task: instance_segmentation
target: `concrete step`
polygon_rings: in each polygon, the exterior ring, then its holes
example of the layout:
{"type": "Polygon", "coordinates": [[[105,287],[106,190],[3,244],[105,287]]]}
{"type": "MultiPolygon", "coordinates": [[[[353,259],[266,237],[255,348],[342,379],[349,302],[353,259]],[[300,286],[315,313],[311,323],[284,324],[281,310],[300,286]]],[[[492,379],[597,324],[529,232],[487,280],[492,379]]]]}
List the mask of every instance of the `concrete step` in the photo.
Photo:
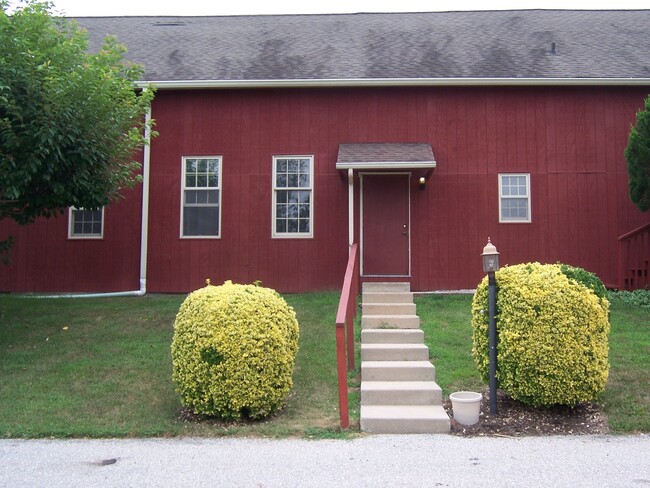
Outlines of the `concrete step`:
{"type": "Polygon", "coordinates": [[[377,344],[381,343],[390,344],[404,344],[408,343],[413,344],[420,344],[424,343],[424,332],[420,329],[366,329],[361,331],[361,344],[377,344]]]}
{"type": "Polygon", "coordinates": [[[428,361],[362,361],[361,366],[362,384],[366,381],[435,381],[435,367],[428,361]]]}
{"type": "Polygon", "coordinates": [[[399,329],[403,328],[410,329],[420,329],[420,318],[416,315],[364,315],[362,317],[362,329],[374,328],[385,329],[399,329]]]}
{"type": "Polygon", "coordinates": [[[417,361],[429,359],[429,350],[427,346],[423,344],[414,344],[410,343],[402,344],[387,344],[383,343],[375,344],[367,344],[361,343],[361,361],[417,361]]]}
{"type": "Polygon", "coordinates": [[[410,283],[406,282],[366,282],[362,284],[362,291],[366,292],[410,292],[410,283]]]}
{"type": "Polygon", "coordinates": [[[361,385],[361,405],[442,405],[442,393],[441,389],[437,383],[433,381],[364,381],[361,385]]]}
{"type": "Polygon", "coordinates": [[[369,303],[413,303],[413,293],[409,292],[364,292],[362,294],[362,303],[366,304],[369,303]]]}
{"type": "Polygon", "coordinates": [[[413,303],[362,303],[362,313],[366,315],[416,315],[416,305],[413,303]]]}
{"type": "Polygon", "coordinates": [[[360,422],[362,431],[379,434],[438,433],[448,433],[450,429],[450,419],[441,405],[425,405],[407,406],[401,405],[397,406],[391,405],[361,405],[360,412],[360,422]]]}

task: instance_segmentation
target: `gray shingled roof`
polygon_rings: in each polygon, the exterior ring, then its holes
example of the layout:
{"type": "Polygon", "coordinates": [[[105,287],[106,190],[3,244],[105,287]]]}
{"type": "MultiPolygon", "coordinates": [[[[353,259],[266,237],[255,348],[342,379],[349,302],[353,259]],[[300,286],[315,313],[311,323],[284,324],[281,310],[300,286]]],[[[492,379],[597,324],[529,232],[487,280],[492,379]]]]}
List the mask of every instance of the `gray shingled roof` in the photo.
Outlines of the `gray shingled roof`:
{"type": "Polygon", "coordinates": [[[210,80],[302,80],[496,78],[635,78],[650,79],[650,10],[624,11],[573,11],[521,10],[516,11],[257,16],[202,17],[108,17],[75,19],[90,31],[91,48],[95,49],[106,34],[116,35],[119,41],[127,46],[130,60],[145,64],[147,81],[210,80]]]}

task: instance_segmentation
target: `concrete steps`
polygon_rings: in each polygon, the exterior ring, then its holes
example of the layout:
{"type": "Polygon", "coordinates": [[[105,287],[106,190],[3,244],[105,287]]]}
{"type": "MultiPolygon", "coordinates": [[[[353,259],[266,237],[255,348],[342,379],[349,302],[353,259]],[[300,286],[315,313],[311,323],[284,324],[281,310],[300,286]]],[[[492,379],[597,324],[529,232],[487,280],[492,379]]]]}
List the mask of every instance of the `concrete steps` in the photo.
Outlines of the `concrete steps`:
{"type": "Polygon", "coordinates": [[[392,434],[448,433],[450,429],[450,421],[442,405],[386,406],[375,406],[361,405],[361,418],[363,419],[362,430],[375,433],[392,434]]]}
{"type": "Polygon", "coordinates": [[[424,332],[420,328],[416,329],[366,329],[361,331],[361,340],[362,344],[386,343],[390,344],[405,343],[417,343],[422,344],[424,341],[424,332]]]}
{"type": "Polygon", "coordinates": [[[364,283],[362,295],[361,369],[361,429],[373,433],[439,433],[448,432],[450,428],[449,418],[442,406],[442,391],[435,381],[435,368],[429,360],[428,348],[424,343],[424,334],[420,327],[420,320],[416,313],[413,297],[408,283],[364,283]]]}

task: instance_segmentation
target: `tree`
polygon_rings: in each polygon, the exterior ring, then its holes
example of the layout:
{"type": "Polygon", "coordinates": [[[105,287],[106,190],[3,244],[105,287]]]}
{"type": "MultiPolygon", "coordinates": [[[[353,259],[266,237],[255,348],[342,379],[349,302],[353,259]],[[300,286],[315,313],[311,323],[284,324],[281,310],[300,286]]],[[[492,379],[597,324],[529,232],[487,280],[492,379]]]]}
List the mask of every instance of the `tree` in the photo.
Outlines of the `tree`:
{"type": "Polygon", "coordinates": [[[645,101],[645,110],[640,110],[636,115],[636,125],[631,128],[628,143],[625,152],[625,156],[627,163],[627,169],[629,180],[629,193],[632,200],[640,210],[644,212],[650,209],[650,95],[645,101]]]}
{"type": "Polygon", "coordinates": [[[126,50],[113,38],[107,38],[98,53],[89,53],[87,33],[72,21],[54,15],[52,3],[28,0],[10,14],[8,0],[0,0],[0,220],[8,218],[20,224],[29,224],[39,217],[48,217],[62,213],[70,206],[97,209],[119,198],[121,189],[131,187],[140,180],[140,164],[134,160],[135,152],[147,142],[145,138],[146,114],[153,98],[153,90],[140,90],[135,83],[144,74],[141,67],[127,62],[124,58],[126,50]]]}

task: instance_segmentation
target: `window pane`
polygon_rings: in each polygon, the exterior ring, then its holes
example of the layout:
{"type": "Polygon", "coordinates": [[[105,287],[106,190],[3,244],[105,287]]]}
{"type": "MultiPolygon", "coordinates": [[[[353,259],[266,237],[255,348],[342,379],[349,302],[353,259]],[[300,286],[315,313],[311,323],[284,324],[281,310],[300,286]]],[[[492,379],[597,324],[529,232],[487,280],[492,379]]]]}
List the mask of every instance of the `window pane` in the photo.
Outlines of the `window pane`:
{"type": "Polygon", "coordinates": [[[276,169],[277,173],[286,173],[287,171],[287,160],[285,159],[278,159],[277,162],[277,167],[276,169]]]}
{"type": "Polygon", "coordinates": [[[203,159],[199,159],[197,163],[197,172],[201,172],[203,173],[207,172],[207,160],[203,159]]]}
{"type": "Polygon", "coordinates": [[[276,197],[277,203],[287,203],[288,199],[288,192],[286,191],[277,191],[277,195],[276,197]]]}
{"type": "Polygon", "coordinates": [[[287,207],[287,213],[288,217],[295,218],[299,217],[298,216],[298,205],[296,204],[289,204],[287,207]]]}
{"type": "Polygon", "coordinates": [[[208,171],[215,174],[218,173],[218,160],[216,159],[209,159],[208,162],[208,171]]]}
{"type": "Polygon", "coordinates": [[[301,219],[299,222],[299,232],[304,233],[309,233],[309,220],[301,219]]]}
{"type": "Polygon", "coordinates": [[[287,232],[292,233],[297,233],[298,231],[298,220],[296,219],[289,219],[287,222],[287,232]]]}
{"type": "Polygon", "coordinates": [[[299,201],[299,194],[302,192],[294,191],[288,191],[287,194],[289,203],[298,203],[299,201]]]}
{"type": "Polygon", "coordinates": [[[287,187],[287,175],[285,174],[277,174],[276,177],[276,186],[280,188],[284,188],[287,187]]]}
{"type": "Polygon", "coordinates": [[[219,223],[219,211],[218,207],[185,207],[183,215],[183,236],[214,236],[218,235],[219,223]]]}
{"type": "Polygon", "coordinates": [[[283,204],[278,204],[280,205],[276,205],[276,217],[279,218],[286,218],[287,214],[287,206],[283,204]]]}
{"type": "Polygon", "coordinates": [[[287,186],[290,187],[294,188],[298,187],[298,175],[296,174],[289,174],[288,177],[287,186]]]}
{"type": "Polygon", "coordinates": [[[304,188],[308,188],[310,185],[310,178],[309,174],[300,174],[299,179],[299,187],[304,188]]]}
{"type": "Polygon", "coordinates": [[[208,187],[207,186],[207,175],[203,175],[199,174],[198,176],[197,174],[197,182],[196,186],[202,188],[208,187]]]}
{"type": "Polygon", "coordinates": [[[276,232],[281,233],[286,233],[287,229],[287,221],[284,219],[280,219],[276,221],[276,232]]]}
{"type": "Polygon", "coordinates": [[[218,204],[219,202],[219,191],[217,190],[209,190],[205,192],[207,195],[207,202],[211,204],[218,204]]]}
{"type": "Polygon", "coordinates": [[[218,186],[218,175],[215,173],[210,173],[208,177],[208,186],[212,188],[217,188],[218,186]]]}
{"type": "Polygon", "coordinates": [[[197,163],[196,159],[187,159],[186,162],[186,173],[195,173],[197,170],[197,163]]]}
{"type": "Polygon", "coordinates": [[[299,160],[295,159],[292,159],[288,161],[288,172],[291,173],[298,173],[299,171],[299,160]]]}
{"type": "Polygon", "coordinates": [[[198,191],[196,192],[197,196],[197,204],[207,204],[208,197],[208,193],[205,191],[198,191]]]}
{"type": "Polygon", "coordinates": [[[310,160],[308,159],[304,159],[300,160],[300,173],[303,174],[309,174],[310,172],[310,160]]]}
{"type": "Polygon", "coordinates": [[[310,191],[299,191],[298,194],[299,201],[302,203],[310,203],[310,199],[311,193],[310,191]]]}
{"type": "Polygon", "coordinates": [[[516,199],[506,199],[502,200],[502,216],[504,220],[527,220],[528,217],[527,212],[527,199],[516,199]]]}
{"type": "Polygon", "coordinates": [[[304,219],[305,218],[309,218],[309,205],[307,204],[300,204],[299,207],[299,217],[304,219]]]}

